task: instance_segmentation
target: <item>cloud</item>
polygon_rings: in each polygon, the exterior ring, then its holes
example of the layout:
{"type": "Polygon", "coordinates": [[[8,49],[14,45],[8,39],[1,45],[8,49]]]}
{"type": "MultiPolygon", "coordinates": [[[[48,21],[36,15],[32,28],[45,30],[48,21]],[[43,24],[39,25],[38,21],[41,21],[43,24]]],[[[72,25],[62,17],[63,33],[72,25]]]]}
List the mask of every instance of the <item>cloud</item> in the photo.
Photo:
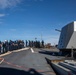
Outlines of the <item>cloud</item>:
{"type": "Polygon", "coordinates": [[[16,31],[16,29],[10,29],[10,31],[16,31]]]}
{"type": "Polygon", "coordinates": [[[1,25],[3,22],[0,22],[1,25]]]}
{"type": "Polygon", "coordinates": [[[4,22],[0,21],[0,25],[4,22]]]}
{"type": "Polygon", "coordinates": [[[18,6],[16,5],[24,1],[37,1],[35,2],[40,1],[45,1],[43,0],[0,0],[0,7],[1,9],[10,8],[16,6],[18,6]]]}
{"type": "Polygon", "coordinates": [[[42,1],[44,0],[39,0],[42,1]]]}
{"type": "Polygon", "coordinates": [[[25,0],[28,1],[45,1],[43,0],[25,0]]]}
{"type": "Polygon", "coordinates": [[[36,1],[45,1],[43,0],[33,0],[36,1]]]}
{"type": "Polygon", "coordinates": [[[0,0],[0,8],[4,9],[5,8],[9,8],[13,6],[15,6],[23,0],[0,0]]]}
{"type": "Polygon", "coordinates": [[[6,15],[4,14],[0,14],[0,17],[4,17],[6,15]]]}

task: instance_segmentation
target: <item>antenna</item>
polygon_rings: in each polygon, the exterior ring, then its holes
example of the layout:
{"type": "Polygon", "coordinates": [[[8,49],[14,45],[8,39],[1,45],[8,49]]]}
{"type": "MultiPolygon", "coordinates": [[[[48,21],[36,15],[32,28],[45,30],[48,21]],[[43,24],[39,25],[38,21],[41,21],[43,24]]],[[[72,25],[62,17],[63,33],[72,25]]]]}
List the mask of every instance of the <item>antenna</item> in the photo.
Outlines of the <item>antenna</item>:
{"type": "Polygon", "coordinates": [[[42,40],[42,32],[41,34],[41,42],[42,40]]]}

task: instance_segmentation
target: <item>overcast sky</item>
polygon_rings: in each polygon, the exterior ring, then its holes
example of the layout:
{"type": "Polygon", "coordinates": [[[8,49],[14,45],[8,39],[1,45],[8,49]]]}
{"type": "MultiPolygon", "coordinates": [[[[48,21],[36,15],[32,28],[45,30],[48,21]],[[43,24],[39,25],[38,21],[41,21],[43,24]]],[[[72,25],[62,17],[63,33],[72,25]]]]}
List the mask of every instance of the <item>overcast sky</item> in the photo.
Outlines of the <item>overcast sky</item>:
{"type": "Polygon", "coordinates": [[[38,39],[36,40],[41,40],[41,36],[42,34],[42,38],[46,43],[48,42],[53,44],[57,44],[59,39],[60,33],[55,31],[55,29],[60,29],[68,23],[69,23],[76,20],[76,0],[0,0],[0,40],[4,41],[5,40],[11,40],[9,39],[14,40],[18,39],[29,40],[35,40],[36,37],[38,39]]]}

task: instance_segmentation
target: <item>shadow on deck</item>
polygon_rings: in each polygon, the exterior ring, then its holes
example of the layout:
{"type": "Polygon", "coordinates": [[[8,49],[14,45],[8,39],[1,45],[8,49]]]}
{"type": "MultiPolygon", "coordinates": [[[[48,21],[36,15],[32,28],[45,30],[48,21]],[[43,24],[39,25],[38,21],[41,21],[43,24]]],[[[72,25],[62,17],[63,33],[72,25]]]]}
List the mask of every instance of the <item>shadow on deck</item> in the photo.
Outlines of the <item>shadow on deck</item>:
{"type": "Polygon", "coordinates": [[[31,68],[31,69],[28,70],[30,71],[26,71],[20,70],[9,68],[0,67],[0,75],[43,75],[39,73],[36,71],[36,70],[31,68]]]}

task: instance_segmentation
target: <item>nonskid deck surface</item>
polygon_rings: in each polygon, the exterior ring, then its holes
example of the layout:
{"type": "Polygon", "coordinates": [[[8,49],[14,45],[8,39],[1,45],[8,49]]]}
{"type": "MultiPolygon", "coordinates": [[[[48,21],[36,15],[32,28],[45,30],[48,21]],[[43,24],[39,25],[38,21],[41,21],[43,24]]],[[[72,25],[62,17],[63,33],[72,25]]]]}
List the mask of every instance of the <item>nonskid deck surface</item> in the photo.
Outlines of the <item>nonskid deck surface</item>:
{"type": "Polygon", "coordinates": [[[12,52],[12,53],[5,56],[0,57],[4,59],[0,65],[0,70],[1,70],[0,74],[3,75],[5,75],[7,71],[8,74],[14,75],[18,75],[16,74],[21,75],[56,75],[54,71],[53,70],[50,65],[48,65],[46,60],[45,57],[54,59],[59,58],[59,57],[48,55],[50,54],[43,54],[38,52],[40,51],[44,51],[44,49],[40,50],[42,49],[36,49],[34,48],[33,50],[33,47],[31,51],[31,48],[27,50],[23,50],[18,52],[12,52]]]}

